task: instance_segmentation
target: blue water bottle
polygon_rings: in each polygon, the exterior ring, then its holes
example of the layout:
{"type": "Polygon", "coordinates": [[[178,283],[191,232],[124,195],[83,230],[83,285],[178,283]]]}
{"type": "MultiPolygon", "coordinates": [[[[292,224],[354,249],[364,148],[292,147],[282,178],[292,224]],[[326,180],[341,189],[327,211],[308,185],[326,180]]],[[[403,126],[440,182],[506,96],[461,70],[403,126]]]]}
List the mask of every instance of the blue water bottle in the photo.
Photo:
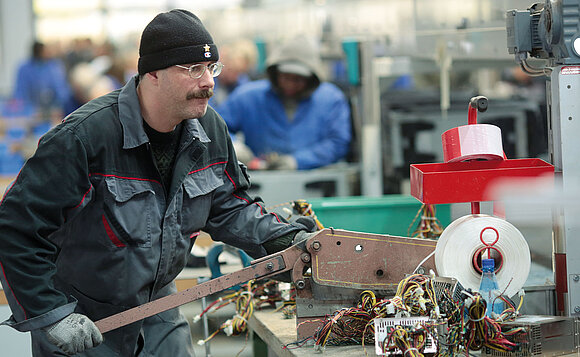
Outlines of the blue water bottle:
{"type": "Polygon", "coordinates": [[[482,273],[479,291],[480,293],[487,303],[486,316],[493,318],[492,312],[500,316],[504,309],[504,304],[502,300],[498,298],[496,298],[499,293],[499,289],[495,273],[495,263],[493,259],[482,259],[482,273]]]}

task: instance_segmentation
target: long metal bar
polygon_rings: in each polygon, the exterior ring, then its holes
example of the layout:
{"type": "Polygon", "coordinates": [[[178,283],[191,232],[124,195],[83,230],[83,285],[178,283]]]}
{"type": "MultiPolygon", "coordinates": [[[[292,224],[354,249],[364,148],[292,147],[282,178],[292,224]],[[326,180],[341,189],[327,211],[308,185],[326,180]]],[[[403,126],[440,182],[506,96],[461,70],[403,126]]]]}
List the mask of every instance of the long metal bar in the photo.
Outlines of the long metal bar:
{"type": "MultiPolygon", "coordinates": [[[[204,336],[204,340],[208,339],[209,335],[209,327],[207,314],[204,314],[202,319],[203,323],[204,336]]],[[[206,357],[211,357],[210,346],[210,342],[208,341],[204,344],[205,346],[206,357]]],[[[202,304],[202,312],[203,310],[204,312],[207,307],[206,297],[201,298],[202,304]]]]}
{"type": "Polygon", "coordinates": [[[211,280],[182,291],[161,298],[107,317],[95,322],[101,333],[104,333],[185,304],[245,282],[254,279],[264,278],[291,270],[295,261],[304,253],[298,246],[293,246],[282,251],[256,261],[250,266],[240,270],[211,280]]]}

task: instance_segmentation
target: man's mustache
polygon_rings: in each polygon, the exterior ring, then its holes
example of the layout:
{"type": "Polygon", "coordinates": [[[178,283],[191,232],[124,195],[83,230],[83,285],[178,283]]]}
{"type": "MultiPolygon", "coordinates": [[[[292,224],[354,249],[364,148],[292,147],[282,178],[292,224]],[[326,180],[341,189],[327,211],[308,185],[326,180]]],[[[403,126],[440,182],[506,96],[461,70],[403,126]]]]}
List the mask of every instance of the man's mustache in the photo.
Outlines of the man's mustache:
{"type": "Polygon", "coordinates": [[[198,99],[208,99],[212,97],[213,95],[213,89],[208,89],[206,90],[196,91],[188,93],[186,97],[187,100],[198,99]]]}

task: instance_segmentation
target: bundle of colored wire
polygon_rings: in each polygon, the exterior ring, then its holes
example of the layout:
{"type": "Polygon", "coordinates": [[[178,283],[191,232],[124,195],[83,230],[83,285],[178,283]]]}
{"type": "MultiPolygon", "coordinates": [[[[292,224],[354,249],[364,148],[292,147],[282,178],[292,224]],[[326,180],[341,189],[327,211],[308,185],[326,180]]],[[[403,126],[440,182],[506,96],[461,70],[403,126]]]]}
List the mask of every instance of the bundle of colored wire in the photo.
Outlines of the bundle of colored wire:
{"type": "Polygon", "coordinates": [[[427,339],[427,334],[425,329],[418,329],[400,326],[399,325],[394,327],[387,337],[387,341],[383,344],[384,348],[384,352],[395,352],[397,349],[403,352],[403,356],[419,357],[423,357],[423,355],[420,351],[425,347],[425,343],[427,339]]]}
{"type": "Polygon", "coordinates": [[[198,315],[193,318],[194,323],[200,320],[202,316],[206,314],[211,311],[216,311],[223,307],[228,305],[232,302],[233,302],[236,297],[238,294],[238,292],[235,292],[215,300],[211,303],[198,315]]]}
{"type": "MultiPolygon", "coordinates": [[[[236,302],[236,314],[233,318],[222,323],[219,328],[203,340],[199,340],[197,344],[202,345],[206,343],[214,337],[221,331],[224,331],[227,336],[241,333],[241,332],[245,331],[246,324],[253,311],[251,288],[253,281],[250,281],[244,285],[246,291],[238,291],[230,295],[234,295],[234,297],[228,299],[226,304],[221,304],[218,309],[234,301],[236,302]]],[[[210,310],[206,308],[202,314],[210,310]]]]}
{"type": "Polygon", "coordinates": [[[391,303],[386,300],[377,301],[375,294],[369,290],[364,290],[360,296],[360,302],[356,307],[344,308],[335,312],[332,316],[327,317],[323,324],[317,331],[314,336],[315,340],[315,348],[321,350],[325,345],[362,344],[364,347],[365,342],[374,342],[374,325],[372,322],[375,318],[386,316],[387,312],[386,305],[391,303]]]}
{"type": "Polygon", "coordinates": [[[293,318],[296,314],[296,305],[295,303],[293,304],[288,304],[282,305],[280,310],[281,310],[282,313],[284,318],[287,319],[293,318]]]}
{"type": "Polygon", "coordinates": [[[320,349],[326,345],[361,344],[365,339],[374,341],[374,329],[370,328],[372,319],[376,318],[376,297],[372,291],[366,290],[361,293],[361,300],[357,307],[344,308],[335,312],[332,316],[328,317],[323,324],[317,331],[314,336],[315,340],[315,348],[320,349]]]}
{"type": "Polygon", "coordinates": [[[201,345],[206,343],[222,331],[228,335],[237,335],[247,330],[247,325],[248,321],[252,315],[258,298],[261,303],[275,301],[279,301],[279,294],[274,293],[277,282],[273,281],[262,281],[258,284],[252,280],[241,286],[244,288],[215,301],[206,308],[196,319],[210,311],[215,311],[235,301],[236,314],[230,319],[221,324],[219,328],[205,339],[197,342],[201,345]]]}
{"type": "Polygon", "coordinates": [[[467,341],[469,349],[477,351],[477,350],[481,350],[486,339],[484,326],[486,322],[485,318],[486,308],[485,301],[480,294],[475,294],[473,300],[472,304],[467,307],[467,315],[469,319],[468,328],[469,332],[467,341]]]}
{"type": "Polygon", "coordinates": [[[452,293],[448,287],[444,287],[440,292],[440,296],[437,302],[442,316],[446,316],[448,324],[451,325],[455,323],[460,322],[462,317],[462,310],[460,305],[460,301],[456,301],[452,293]]]}
{"type": "Polygon", "coordinates": [[[265,304],[269,304],[271,308],[276,308],[276,302],[282,301],[282,296],[280,291],[278,288],[278,282],[274,280],[266,280],[254,285],[255,287],[252,294],[255,298],[255,306],[258,308],[265,304]]]}
{"type": "Polygon", "coordinates": [[[287,220],[291,220],[292,217],[296,215],[303,216],[311,216],[314,220],[316,224],[318,230],[324,229],[324,227],[317,217],[312,208],[312,205],[305,200],[301,199],[293,201],[281,203],[273,206],[269,206],[267,210],[272,211],[277,208],[284,207],[281,209],[288,214],[287,220]],[[289,205],[292,209],[288,208],[289,205]]]}
{"type": "MultiPolygon", "coordinates": [[[[417,315],[427,315],[432,311],[438,311],[438,306],[435,297],[435,292],[431,277],[416,274],[403,279],[399,284],[396,295],[391,299],[378,301],[374,293],[368,290],[361,292],[360,301],[357,307],[345,308],[337,311],[326,319],[315,335],[315,348],[322,349],[325,345],[358,344],[374,343],[374,327],[373,320],[382,317],[393,316],[397,310],[405,311],[417,315]]],[[[427,327],[423,327],[421,333],[412,337],[423,336],[414,341],[408,341],[411,347],[407,355],[418,356],[412,348],[421,348],[425,342],[427,333],[427,327]]]]}
{"type": "Polygon", "coordinates": [[[439,356],[444,357],[451,357],[458,356],[463,349],[464,340],[462,332],[463,328],[462,324],[459,323],[452,325],[448,328],[447,334],[445,334],[446,340],[445,342],[438,340],[439,350],[439,356]]]}
{"type": "Polygon", "coordinates": [[[433,322],[419,326],[398,326],[389,333],[382,346],[390,352],[401,350],[404,356],[422,356],[429,335],[438,342],[438,356],[451,357],[472,350],[476,351],[486,347],[502,352],[512,352],[517,346],[516,342],[523,329],[518,328],[503,332],[501,328],[501,321],[518,315],[522,300],[517,308],[509,299],[502,297],[507,307],[497,321],[485,316],[486,304],[481,294],[463,290],[464,299],[453,296],[450,290],[446,288],[439,292],[439,301],[437,300],[432,276],[413,274],[400,281],[395,296],[389,299],[378,300],[374,293],[368,290],[362,292],[357,306],[341,309],[326,317],[313,337],[315,350],[320,351],[327,345],[362,344],[364,349],[365,343],[374,343],[375,335],[374,319],[384,317],[401,316],[430,316],[433,322]]]}
{"type": "Polygon", "coordinates": [[[394,299],[390,299],[398,308],[401,301],[405,308],[401,310],[407,311],[416,316],[422,316],[429,315],[432,310],[438,315],[439,314],[439,310],[432,279],[428,276],[417,274],[413,274],[400,281],[394,299]]]}
{"type": "MultiPolygon", "coordinates": [[[[485,333],[486,337],[485,342],[485,346],[497,351],[504,352],[509,352],[513,351],[516,346],[514,342],[508,340],[504,334],[501,329],[501,325],[497,322],[491,319],[487,319],[485,327],[485,333]]],[[[511,333],[512,336],[522,331],[524,329],[514,329],[511,333]]]]}
{"type": "Polygon", "coordinates": [[[436,218],[434,205],[428,204],[423,204],[417,213],[410,225],[407,234],[409,235],[411,227],[414,225],[418,217],[421,216],[416,228],[413,232],[412,237],[437,239],[442,233],[443,229],[439,220],[436,218]]]}
{"type": "Polygon", "coordinates": [[[356,307],[352,307],[339,310],[329,317],[317,331],[314,336],[315,340],[315,348],[322,348],[326,345],[362,344],[363,332],[372,318],[371,314],[363,309],[356,307]]]}
{"type": "Polygon", "coordinates": [[[298,213],[299,214],[305,216],[310,216],[315,220],[318,231],[319,230],[325,229],[321,223],[318,219],[312,208],[311,204],[304,200],[295,200],[297,201],[293,201],[293,207],[298,213]]]}
{"type": "MultiPolygon", "coordinates": [[[[467,345],[470,350],[479,350],[485,346],[497,351],[504,352],[509,352],[514,350],[516,344],[506,338],[506,336],[502,331],[500,323],[486,316],[485,317],[486,304],[483,298],[478,294],[474,294],[472,304],[466,308],[469,321],[467,324],[467,345]]],[[[514,329],[510,331],[510,336],[514,336],[523,330],[514,329]]]]}
{"type": "Polygon", "coordinates": [[[505,308],[503,312],[497,317],[496,321],[501,322],[511,321],[520,315],[519,311],[523,303],[524,296],[525,294],[523,289],[519,292],[520,300],[517,308],[511,300],[503,295],[498,296],[497,298],[503,300],[505,308]]]}
{"type": "Polygon", "coordinates": [[[254,306],[252,295],[251,291],[247,291],[240,294],[240,297],[236,301],[236,309],[237,313],[231,321],[231,335],[237,335],[241,333],[246,331],[247,323],[253,312],[254,306]]]}

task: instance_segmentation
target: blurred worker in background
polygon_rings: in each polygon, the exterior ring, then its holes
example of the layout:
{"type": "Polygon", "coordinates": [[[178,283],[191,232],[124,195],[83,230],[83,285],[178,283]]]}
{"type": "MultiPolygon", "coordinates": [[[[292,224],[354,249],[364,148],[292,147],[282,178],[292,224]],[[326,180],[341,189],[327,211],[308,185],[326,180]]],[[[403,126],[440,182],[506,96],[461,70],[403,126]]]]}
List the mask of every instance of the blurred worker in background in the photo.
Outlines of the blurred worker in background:
{"type": "Polygon", "coordinates": [[[105,42],[99,46],[95,47],[91,53],[93,57],[79,61],[70,68],[69,73],[69,79],[73,92],[77,107],[105,94],[113,90],[121,88],[125,83],[125,69],[124,59],[114,45],[109,42],[105,42]]]}
{"type": "Polygon", "coordinates": [[[197,236],[202,229],[215,239],[244,250],[255,258],[287,248],[294,240],[306,238],[316,227],[311,217],[302,217],[291,223],[265,210],[263,203],[248,196],[249,179],[238,161],[225,123],[207,103],[213,92],[214,79],[221,71],[217,46],[199,19],[187,10],[173,10],[156,16],[144,29],[140,42],[138,72],[123,88],[91,101],[68,116],[64,121],[41,138],[36,153],[28,160],[0,205],[0,278],[13,315],[3,323],[21,331],[31,331],[34,356],[59,356],[76,354],[80,356],[193,356],[190,328],[178,309],[172,309],[101,335],[94,321],[176,292],[174,280],[183,268],[197,236]]]}
{"type": "Polygon", "coordinates": [[[210,105],[217,109],[238,86],[250,82],[256,65],[258,55],[256,45],[251,41],[244,39],[238,39],[240,40],[220,46],[220,60],[224,65],[220,75],[215,82],[214,94],[210,100],[210,105]]]}
{"type": "Polygon", "coordinates": [[[31,57],[18,66],[16,80],[12,99],[21,105],[33,107],[33,110],[44,119],[50,120],[53,116],[61,117],[65,114],[68,114],[72,100],[72,92],[67,80],[66,71],[63,63],[50,52],[50,48],[42,42],[35,41],[32,46],[32,53],[31,57]]]}
{"type": "Polygon", "coordinates": [[[351,115],[348,102],[342,91],[332,83],[322,81],[321,62],[318,51],[312,42],[304,37],[297,37],[275,49],[267,61],[267,79],[255,81],[238,87],[219,109],[232,135],[243,134],[244,143],[237,137],[236,149],[241,160],[247,162],[249,169],[311,169],[335,163],[347,155],[351,138],[351,115]]]}

